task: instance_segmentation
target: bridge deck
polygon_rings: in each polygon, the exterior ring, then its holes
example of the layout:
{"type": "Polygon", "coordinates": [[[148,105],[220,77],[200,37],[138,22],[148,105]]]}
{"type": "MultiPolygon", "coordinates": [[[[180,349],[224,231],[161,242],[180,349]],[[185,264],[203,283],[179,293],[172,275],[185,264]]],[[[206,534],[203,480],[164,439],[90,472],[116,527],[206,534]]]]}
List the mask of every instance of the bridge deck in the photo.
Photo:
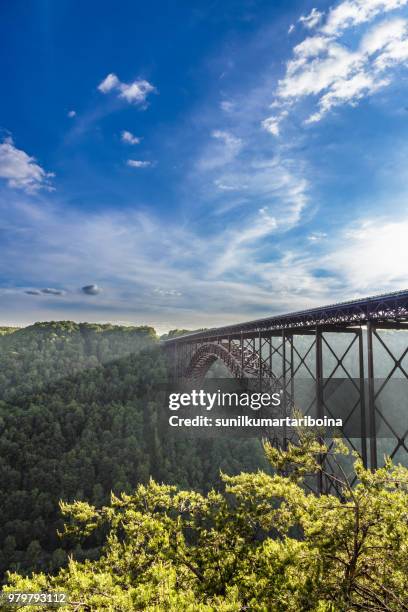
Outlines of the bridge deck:
{"type": "Polygon", "coordinates": [[[397,292],[353,300],[296,312],[264,318],[183,335],[168,339],[164,343],[194,342],[206,339],[209,340],[221,337],[238,337],[243,333],[247,335],[253,335],[258,333],[277,332],[284,329],[289,331],[306,332],[318,326],[334,331],[338,328],[344,329],[350,327],[363,325],[370,321],[387,326],[405,328],[404,323],[408,321],[408,289],[397,292]]]}

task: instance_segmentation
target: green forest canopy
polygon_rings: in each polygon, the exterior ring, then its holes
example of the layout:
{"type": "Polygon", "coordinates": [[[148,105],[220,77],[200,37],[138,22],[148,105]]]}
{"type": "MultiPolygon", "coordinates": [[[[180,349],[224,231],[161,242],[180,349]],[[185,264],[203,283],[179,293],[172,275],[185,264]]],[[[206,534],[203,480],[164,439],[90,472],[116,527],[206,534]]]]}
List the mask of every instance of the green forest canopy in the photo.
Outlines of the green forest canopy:
{"type": "MultiPolygon", "coordinates": [[[[348,451],[340,442],[331,449],[304,435],[301,442],[284,453],[265,444],[265,452],[276,473],[272,475],[261,471],[233,476],[222,475],[223,488],[219,491],[212,490],[205,495],[150,481],[147,485],[139,485],[133,493],[112,497],[110,505],[98,509],[84,502],[61,505],[66,519],[65,531],[68,536],[86,539],[98,529],[105,534],[101,558],[81,563],[73,560],[53,578],[40,573],[28,578],[13,574],[5,591],[64,591],[71,601],[60,610],[81,610],[214,611],[327,612],[361,610],[402,612],[408,608],[408,469],[391,463],[373,473],[364,469],[360,459],[355,459],[354,474],[360,483],[353,487],[345,474],[338,481],[339,495],[316,495],[302,486],[305,473],[322,471],[320,457],[329,455],[341,467],[340,455],[348,451]]],[[[35,606],[27,606],[27,612],[35,610],[35,606]]]]}

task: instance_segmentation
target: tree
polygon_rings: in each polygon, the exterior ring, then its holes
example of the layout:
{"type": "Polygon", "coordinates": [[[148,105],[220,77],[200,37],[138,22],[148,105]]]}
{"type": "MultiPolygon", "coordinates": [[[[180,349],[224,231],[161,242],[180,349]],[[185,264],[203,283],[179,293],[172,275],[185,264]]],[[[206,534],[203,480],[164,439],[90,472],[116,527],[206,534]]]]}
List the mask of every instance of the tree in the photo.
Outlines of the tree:
{"type": "Polygon", "coordinates": [[[30,544],[27,549],[26,555],[28,559],[32,562],[37,564],[41,563],[43,552],[40,544],[37,540],[33,540],[30,544]]]}
{"type": "Polygon", "coordinates": [[[146,485],[139,485],[132,495],[112,496],[111,505],[98,509],[84,502],[60,505],[66,519],[65,535],[85,540],[98,529],[107,534],[102,554],[97,561],[71,562],[54,577],[38,574],[29,579],[11,573],[6,590],[67,590],[73,602],[62,610],[189,610],[323,612],[361,610],[401,612],[408,609],[408,469],[387,461],[384,467],[372,473],[364,468],[360,459],[355,458],[353,475],[348,476],[342,467],[341,456],[348,451],[340,441],[329,447],[302,433],[298,444],[290,444],[287,451],[275,449],[265,442],[265,452],[275,471],[273,475],[261,471],[230,476],[222,475],[224,490],[202,494],[151,481],[146,485]],[[329,456],[338,469],[335,479],[339,495],[318,495],[302,486],[306,475],[326,471],[321,458],[329,456]],[[351,486],[353,477],[358,478],[358,484],[351,486]]]}

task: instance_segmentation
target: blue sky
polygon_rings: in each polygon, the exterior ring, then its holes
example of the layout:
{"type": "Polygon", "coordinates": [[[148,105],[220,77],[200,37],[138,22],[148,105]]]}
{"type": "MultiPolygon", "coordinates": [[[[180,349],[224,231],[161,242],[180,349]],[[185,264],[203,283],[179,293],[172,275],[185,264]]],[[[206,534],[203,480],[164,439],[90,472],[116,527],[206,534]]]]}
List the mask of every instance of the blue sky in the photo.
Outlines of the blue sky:
{"type": "Polygon", "coordinates": [[[336,3],[258,0],[120,2],[17,1],[0,4],[2,95],[0,99],[0,205],[1,209],[0,312],[2,324],[26,324],[37,320],[62,319],[152,324],[161,332],[174,327],[212,326],[407,287],[408,233],[408,0],[344,0],[336,3]]]}

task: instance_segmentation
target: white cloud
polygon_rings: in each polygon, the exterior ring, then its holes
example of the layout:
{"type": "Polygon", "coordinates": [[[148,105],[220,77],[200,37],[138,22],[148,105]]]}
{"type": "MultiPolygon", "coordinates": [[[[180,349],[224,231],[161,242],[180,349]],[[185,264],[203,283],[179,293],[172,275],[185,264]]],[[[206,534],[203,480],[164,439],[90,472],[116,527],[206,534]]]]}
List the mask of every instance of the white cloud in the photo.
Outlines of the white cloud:
{"type": "Polygon", "coordinates": [[[237,232],[235,238],[235,244],[238,245],[255,242],[264,236],[268,235],[279,227],[276,217],[272,215],[267,207],[263,207],[258,210],[258,213],[253,222],[248,224],[237,232]]]}
{"type": "Polygon", "coordinates": [[[279,117],[275,116],[271,116],[262,121],[262,127],[267,131],[273,135],[278,136],[280,132],[280,128],[279,127],[280,121],[279,117]]]}
{"type": "Polygon", "coordinates": [[[127,165],[134,168],[145,168],[153,165],[151,161],[145,161],[130,159],[127,160],[127,165]]]}
{"type": "Polygon", "coordinates": [[[98,90],[105,94],[114,89],[118,88],[120,84],[120,82],[118,78],[114,73],[109,73],[105,78],[98,86],[98,90]]]}
{"type": "MultiPolygon", "coordinates": [[[[320,121],[331,109],[347,104],[355,105],[360,100],[388,86],[397,75],[392,69],[405,64],[408,60],[408,20],[401,18],[389,18],[372,26],[360,39],[355,48],[351,49],[338,38],[325,34],[326,26],[313,37],[309,37],[294,47],[292,59],[288,63],[285,77],[279,81],[276,106],[284,107],[288,102],[292,103],[308,96],[316,96],[317,108],[305,122],[310,123],[320,121]]],[[[363,10],[358,2],[349,3],[343,2],[338,8],[351,5],[355,8],[358,4],[366,19],[371,18],[379,6],[379,2],[368,3],[363,10]]],[[[270,131],[276,135],[279,131],[279,122],[273,117],[264,120],[264,127],[270,126],[270,131]]],[[[392,3],[387,3],[387,10],[391,9],[392,3]]]]}
{"type": "Polygon", "coordinates": [[[344,29],[370,21],[379,14],[382,14],[405,6],[408,2],[408,0],[346,0],[330,10],[326,23],[322,30],[325,34],[332,36],[338,36],[344,29]]]}
{"type": "Polygon", "coordinates": [[[215,130],[210,134],[214,139],[222,141],[230,152],[235,155],[239,153],[242,147],[242,140],[228,132],[223,130],[215,130]]]}
{"type": "Polygon", "coordinates": [[[155,87],[146,80],[142,79],[138,79],[130,83],[121,82],[117,76],[113,73],[110,73],[98,86],[99,91],[106,94],[112,91],[117,91],[120,98],[124,99],[130,103],[143,106],[146,102],[147,98],[149,94],[156,91],[155,87]]]}
{"type": "Polygon", "coordinates": [[[292,74],[304,64],[305,64],[307,59],[318,56],[319,54],[327,49],[328,40],[325,36],[318,35],[306,38],[302,42],[295,46],[293,50],[295,58],[287,63],[287,74],[292,74]]]}
{"type": "MultiPolygon", "coordinates": [[[[259,207],[269,209],[271,215],[278,219],[278,232],[283,232],[299,222],[309,200],[309,184],[305,177],[305,168],[306,162],[288,150],[284,142],[276,141],[273,154],[267,138],[259,139],[258,126],[260,122],[260,115],[267,99],[268,91],[265,87],[260,105],[259,100],[259,90],[237,100],[237,113],[230,118],[228,128],[214,130],[194,165],[194,170],[188,178],[191,188],[197,195],[198,202],[205,202],[205,213],[219,222],[219,217],[234,210],[241,218],[253,215],[254,202],[259,207]]],[[[283,109],[276,115],[281,121],[287,114],[287,110],[283,109]]],[[[218,115],[213,122],[219,121],[218,115]]]]}
{"type": "Polygon", "coordinates": [[[361,50],[364,53],[370,55],[382,50],[397,41],[405,38],[407,27],[407,23],[406,19],[400,18],[394,18],[392,19],[387,19],[368,31],[363,37],[360,44],[361,50]]]}
{"type": "Polygon", "coordinates": [[[278,230],[282,233],[296,225],[300,221],[301,216],[309,201],[309,182],[302,176],[300,164],[294,160],[290,160],[276,156],[276,158],[249,162],[245,160],[219,175],[215,182],[219,190],[224,191],[223,204],[220,208],[220,213],[234,208],[234,200],[230,205],[226,199],[226,195],[229,191],[237,201],[236,206],[241,207],[248,203],[252,216],[253,203],[257,202],[261,209],[269,211],[268,215],[278,220],[278,230]]]}
{"type": "Polygon", "coordinates": [[[156,90],[148,81],[144,80],[139,80],[129,84],[120,84],[120,97],[124,98],[130,103],[140,104],[145,102],[148,94],[156,90]]]}
{"type": "Polygon", "coordinates": [[[288,33],[289,35],[292,34],[295,29],[295,25],[293,24],[291,24],[288,29],[288,33]]]}
{"type": "Polygon", "coordinates": [[[348,79],[342,79],[334,83],[330,91],[321,97],[319,104],[320,110],[309,117],[305,123],[312,123],[317,122],[332,108],[339,105],[348,103],[355,104],[361,99],[366,96],[373,93],[389,84],[389,80],[385,79],[376,81],[372,75],[360,72],[348,79]]]}
{"type": "Polygon", "coordinates": [[[214,185],[219,189],[222,191],[240,191],[245,189],[249,186],[247,185],[241,181],[237,182],[233,182],[233,181],[229,183],[224,182],[222,179],[215,179],[214,181],[214,185]]]}
{"type": "MultiPolygon", "coordinates": [[[[275,136],[279,136],[280,132],[280,125],[284,118],[286,118],[289,112],[286,108],[276,115],[271,116],[265,119],[261,122],[262,128],[267,131],[271,134],[275,136]]],[[[270,105],[273,106],[275,105],[270,105]]]]}
{"type": "Polygon", "coordinates": [[[243,147],[243,143],[242,139],[225,130],[216,129],[211,132],[211,136],[212,140],[204,150],[197,164],[199,169],[208,171],[223,166],[232,162],[239,154],[243,147]]]}
{"type": "Polygon", "coordinates": [[[229,271],[238,269],[247,256],[249,261],[254,249],[260,246],[262,240],[278,230],[278,223],[276,217],[265,207],[258,210],[256,215],[246,220],[242,227],[231,229],[226,231],[224,237],[224,244],[223,251],[219,253],[212,267],[211,274],[215,276],[219,276],[229,271]]]}
{"type": "Polygon", "coordinates": [[[30,156],[22,150],[18,149],[15,145],[11,137],[6,137],[0,145],[0,178],[5,179],[10,187],[23,190],[30,194],[42,189],[52,190],[49,179],[53,177],[54,173],[48,173],[37,163],[35,158],[30,156]]]}
{"type": "Polygon", "coordinates": [[[375,68],[380,72],[399,64],[405,64],[408,60],[408,21],[403,19],[394,19],[393,21],[385,22],[382,27],[380,26],[372,34],[371,38],[367,36],[363,42],[373,53],[380,51],[374,61],[375,68]]]}
{"type": "Polygon", "coordinates": [[[159,287],[154,289],[154,293],[155,293],[161,296],[170,297],[178,297],[183,296],[181,292],[174,289],[167,289],[159,288],[159,287]]]}
{"type": "Polygon", "coordinates": [[[327,233],[319,231],[315,231],[317,232],[313,232],[308,236],[308,240],[311,242],[320,242],[326,238],[327,238],[327,233]]]}
{"type": "Polygon", "coordinates": [[[222,100],[220,104],[221,109],[225,112],[231,112],[234,108],[234,103],[230,101],[226,100],[222,100]]]}
{"type": "Polygon", "coordinates": [[[305,16],[301,16],[298,21],[305,27],[308,29],[312,29],[317,26],[320,22],[323,16],[323,13],[319,11],[315,8],[312,8],[311,12],[307,15],[305,16]]]}
{"type": "Polygon", "coordinates": [[[67,115],[69,118],[73,118],[76,117],[77,114],[75,110],[70,110],[67,114],[67,115]]]}
{"type": "Polygon", "coordinates": [[[139,144],[141,140],[140,138],[133,135],[130,131],[124,130],[121,134],[121,138],[122,142],[124,142],[128,144],[133,145],[139,144]]]}
{"type": "Polygon", "coordinates": [[[289,63],[289,70],[285,78],[279,82],[278,94],[282,99],[293,98],[298,98],[319,93],[327,89],[335,83],[338,79],[347,77],[355,69],[361,64],[361,58],[359,54],[354,53],[337,43],[325,44],[323,54],[315,58],[308,49],[307,62],[304,57],[300,57],[301,61],[295,65],[289,63]]]}

